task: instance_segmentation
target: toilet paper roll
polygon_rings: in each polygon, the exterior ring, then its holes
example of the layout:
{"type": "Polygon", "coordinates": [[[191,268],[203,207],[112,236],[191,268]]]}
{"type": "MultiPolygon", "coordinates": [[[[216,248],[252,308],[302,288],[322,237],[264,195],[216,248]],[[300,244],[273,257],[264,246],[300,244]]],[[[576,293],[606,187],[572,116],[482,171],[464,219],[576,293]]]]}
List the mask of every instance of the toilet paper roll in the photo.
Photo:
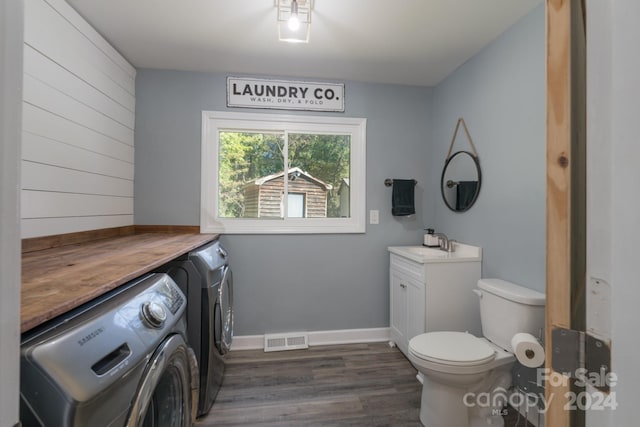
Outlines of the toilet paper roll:
{"type": "Polygon", "coordinates": [[[515,355],[518,361],[524,366],[533,368],[541,366],[545,360],[545,353],[543,347],[534,336],[528,333],[517,333],[512,337],[511,344],[515,355]]]}

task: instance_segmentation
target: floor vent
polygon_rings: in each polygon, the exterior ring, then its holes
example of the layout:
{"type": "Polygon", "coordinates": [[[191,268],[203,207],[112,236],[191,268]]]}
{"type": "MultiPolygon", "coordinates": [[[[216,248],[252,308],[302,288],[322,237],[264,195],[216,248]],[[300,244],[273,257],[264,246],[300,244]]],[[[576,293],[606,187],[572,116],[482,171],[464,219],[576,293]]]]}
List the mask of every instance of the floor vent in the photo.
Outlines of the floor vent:
{"type": "Polygon", "coordinates": [[[308,336],[303,333],[290,333],[286,334],[272,334],[264,336],[264,352],[300,349],[304,349],[308,348],[308,336]]]}

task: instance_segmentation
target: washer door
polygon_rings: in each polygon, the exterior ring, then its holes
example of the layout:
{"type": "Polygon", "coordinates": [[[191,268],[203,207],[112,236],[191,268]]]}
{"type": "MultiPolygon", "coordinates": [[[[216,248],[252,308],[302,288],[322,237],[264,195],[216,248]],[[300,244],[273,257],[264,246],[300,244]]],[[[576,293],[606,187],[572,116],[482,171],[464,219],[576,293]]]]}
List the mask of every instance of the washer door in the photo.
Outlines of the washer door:
{"type": "Polygon", "coordinates": [[[130,415],[126,427],[191,427],[192,398],[190,385],[191,369],[188,346],[180,335],[172,335],[163,342],[156,350],[145,370],[137,393],[134,399],[130,415]]]}
{"type": "Polygon", "coordinates": [[[231,346],[233,335],[233,276],[230,267],[224,269],[223,277],[218,290],[218,301],[219,307],[215,307],[220,317],[219,321],[220,331],[216,331],[216,345],[221,355],[223,355],[229,352],[231,346]]]}

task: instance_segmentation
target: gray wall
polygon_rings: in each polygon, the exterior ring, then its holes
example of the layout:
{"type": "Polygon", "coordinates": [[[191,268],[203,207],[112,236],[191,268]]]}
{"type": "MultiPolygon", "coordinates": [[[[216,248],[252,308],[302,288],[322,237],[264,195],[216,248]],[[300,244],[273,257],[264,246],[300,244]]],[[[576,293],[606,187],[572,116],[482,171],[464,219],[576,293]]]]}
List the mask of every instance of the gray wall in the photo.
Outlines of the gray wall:
{"type": "MultiPolygon", "coordinates": [[[[545,289],[545,151],[544,10],[541,6],[452,74],[436,88],[346,82],[346,112],[337,116],[367,117],[367,209],[380,209],[380,225],[367,225],[366,235],[227,235],[221,238],[231,253],[235,281],[236,335],[248,335],[279,332],[385,327],[389,324],[387,245],[421,244],[423,226],[430,225],[458,240],[484,247],[484,275],[503,278],[537,289],[545,289]],[[440,199],[439,176],[457,117],[464,116],[479,151],[483,172],[483,188],[476,206],[463,215],[448,211],[440,199]],[[418,209],[415,219],[397,219],[390,215],[391,189],[383,185],[384,178],[416,178],[419,182],[416,192],[418,209]]],[[[136,139],[135,224],[199,224],[201,110],[226,110],[226,75],[139,69],[136,82],[136,139]]],[[[456,148],[468,149],[466,141],[461,137],[456,148]]]]}
{"type": "MultiPolygon", "coordinates": [[[[434,217],[425,217],[425,223],[432,224],[451,238],[483,247],[483,276],[500,278],[543,291],[545,287],[545,191],[546,146],[545,121],[545,24],[544,5],[541,5],[458,69],[434,89],[432,150],[430,183],[433,192],[439,192],[440,174],[458,117],[464,118],[479,155],[483,179],[480,195],[475,205],[468,212],[456,213],[449,210],[439,201],[435,204],[434,217]]],[[[458,133],[453,151],[471,149],[462,128],[458,133]]]]}
{"type": "MultiPolygon", "coordinates": [[[[277,332],[386,327],[389,321],[387,246],[421,243],[424,213],[432,214],[433,186],[425,186],[429,176],[431,88],[346,82],[346,112],[336,116],[367,117],[367,209],[380,209],[380,225],[367,225],[366,235],[226,235],[221,239],[231,253],[235,284],[236,335],[247,335],[277,332]],[[384,186],[384,178],[416,178],[417,217],[400,220],[390,216],[391,189],[384,186]]],[[[142,69],[138,71],[136,83],[136,104],[135,224],[199,225],[201,118],[201,110],[226,110],[226,75],[142,69]]]]}

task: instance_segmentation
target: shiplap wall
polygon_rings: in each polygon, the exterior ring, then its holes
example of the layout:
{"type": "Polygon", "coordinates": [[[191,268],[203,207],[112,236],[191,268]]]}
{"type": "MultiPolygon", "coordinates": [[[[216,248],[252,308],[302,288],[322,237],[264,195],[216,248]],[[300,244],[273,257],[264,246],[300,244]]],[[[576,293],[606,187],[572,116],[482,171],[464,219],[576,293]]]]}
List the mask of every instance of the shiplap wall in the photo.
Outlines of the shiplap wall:
{"type": "Polygon", "coordinates": [[[25,0],[24,64],[21,221],[22,238],[50,235],[133,224],[135,85],[135,69],[95,30],[63,0],[25,0]]]}

